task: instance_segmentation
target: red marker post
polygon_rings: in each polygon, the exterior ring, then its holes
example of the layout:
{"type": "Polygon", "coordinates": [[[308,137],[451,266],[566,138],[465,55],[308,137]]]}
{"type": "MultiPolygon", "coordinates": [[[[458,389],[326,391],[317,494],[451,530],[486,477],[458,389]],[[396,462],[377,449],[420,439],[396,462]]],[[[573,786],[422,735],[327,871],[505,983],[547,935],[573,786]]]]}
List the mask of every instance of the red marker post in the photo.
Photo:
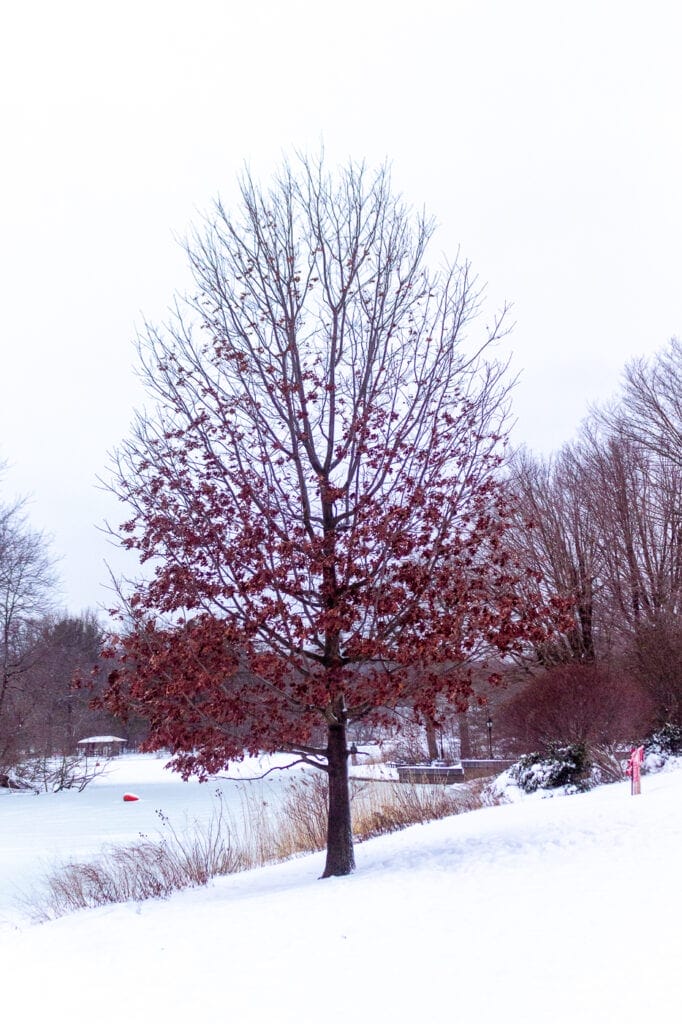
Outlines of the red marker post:
{"type": "Polygon", "coordinates": [[[633,748],[627,764],[626,773],[631,779],[631,795],[637,795],[641,794],[641,767],[644,757],[644,746],[633,748]]]}

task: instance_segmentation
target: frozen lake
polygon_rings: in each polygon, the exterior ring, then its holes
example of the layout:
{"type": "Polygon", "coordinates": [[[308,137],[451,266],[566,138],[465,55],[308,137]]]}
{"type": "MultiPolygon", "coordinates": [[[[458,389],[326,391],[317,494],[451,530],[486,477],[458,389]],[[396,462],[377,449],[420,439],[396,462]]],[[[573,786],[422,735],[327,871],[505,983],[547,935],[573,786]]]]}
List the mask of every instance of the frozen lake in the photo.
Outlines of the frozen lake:
{"type": "Polygon", "coordinates": [[[103,775],[92,781],[83,792],[67,791],[55,794],[15,792],[0,789],[0,928],[6,927],[20,916],[21,897],[47,869],[63,860],[89,856],[99,851],[105,844],[131,842],[144,835],[154,838],[161,835],[162,825],[158,812],[162,812],[178,831],[195,822],[207,822],[216,811],[218,804],[216,792],[220,791],[223,807],[236,822],[241,822],[245,808],[260,805],[264,811],[279,803],[301,768],[274,772],[261,781],[248,781],[249,777],[261,774],[274,763],[288,764],[286,756],[261,760],[252,758],[229,770],[237,779],[217,778],[205,783],[184,782],[179,775],[164,768],[169,756],[139,755],[132,754],[112,760],[103,775]],[[134,802],[124,802],[123,797],[129,791],[140,798],[134,802]]]}

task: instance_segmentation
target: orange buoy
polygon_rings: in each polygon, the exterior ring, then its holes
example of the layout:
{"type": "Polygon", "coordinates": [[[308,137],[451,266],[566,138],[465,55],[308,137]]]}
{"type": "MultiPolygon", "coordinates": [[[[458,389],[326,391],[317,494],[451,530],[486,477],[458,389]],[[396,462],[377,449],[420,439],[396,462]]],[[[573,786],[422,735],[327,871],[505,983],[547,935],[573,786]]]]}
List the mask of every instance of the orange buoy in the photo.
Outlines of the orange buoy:
{"type": "Polygon", "coordinates": [[[131,793],[126,793],[123,797],[123,801],[128,802],[138,801],[140,799],[138,796],[131,793]]]}

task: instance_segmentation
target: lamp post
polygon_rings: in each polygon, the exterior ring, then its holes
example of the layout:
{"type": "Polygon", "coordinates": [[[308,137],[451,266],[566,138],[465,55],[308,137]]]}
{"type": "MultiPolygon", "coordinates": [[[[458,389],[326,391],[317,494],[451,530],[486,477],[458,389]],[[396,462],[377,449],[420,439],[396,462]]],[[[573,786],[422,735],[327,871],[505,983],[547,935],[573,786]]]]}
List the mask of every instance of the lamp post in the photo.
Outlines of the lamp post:
{"type": "Polygon", "coordinates": [[[488,743],[488,749],[489,757],[492,761],[493,756],[492,745],[492,731],[493,723],[492,719],[489,714],[487,719],[488,743]]]}

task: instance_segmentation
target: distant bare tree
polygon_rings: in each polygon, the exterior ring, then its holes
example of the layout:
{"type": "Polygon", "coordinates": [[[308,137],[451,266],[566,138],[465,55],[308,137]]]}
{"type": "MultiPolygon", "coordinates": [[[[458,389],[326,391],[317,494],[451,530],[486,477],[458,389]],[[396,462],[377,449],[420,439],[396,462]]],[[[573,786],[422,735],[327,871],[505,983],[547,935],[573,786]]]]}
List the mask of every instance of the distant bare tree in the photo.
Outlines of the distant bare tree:
{"type": "Polygon", "coordinates": [[[601,575],[604,606],[610,608],[609,628],[633,672],[645,682],[657,703],[662,717],[677,721],[682,714],[682,627],[679,622],[682,611],[682,466],[625,436],[594,433],[586,449],[591,513],[598,526],[601,549],[601,575]]]}
{"type": "Polygon", "coordinates": [[[50,757],[54,753],[66,754],[74,751],[78,739],[94,733],[113,731],[111,716],[106,712],[93,710],[90,706],[92,694],[89,688],[76,688],[73,681],[77,678],[89,681],[93,669],[99,662],[103,641],[102,629],[94,613],[87,612],[80,616],[50,615],[37,624],[32,655],[32,667],[23,679],[23,688],[33,705],[30,730],[33,750],[50,757]]]}
{"type": "Polygon", "coordinates": [[[516,501],[516,543],[523,558],[541,577],[549,594],[560,596],[569,602],[572,624],[549,644],[537,649],[539,661],[547,665],[570,660],[592,661],[596,653],[595,603],[598,599],[601,556],[601,547],[597,527],[585,493],[585,471],[578,452],[568,445],[554,458],[547,460],[536,457],[524,450],[517,453],[512,464],[512,478],[516,501]]]}
{"type": "Polygon", "coordinates": [[[36,621],[49,610],[55,579],[47,540],[41,532],[32,530],[27,523],[24,503],[20,501],[12,504],[0,505],[0,765],[10,763],[14,753],[22,747],[22,732],[28,716],[32,713],[32,703],[25,694],[22,683],[24,677],[34,662],[36,630],[36,621]]]}
{"type": "Polygon", "coordinates": [[[636,442],[646,449],[682,468],[682,342],[674,337],[668,345],[652,360],[637,359],[629,363],[625,369],[622,398],[616,407],[598,414],[612,429],[636,442]]]}
{"type": "Polygon", "coordinates": [[[559,662],[616,659],[647,686],[663,716],[676,720],[682,713],[682,686],[679,669],[682,658],[680,615],[682,611],[682,466],[596,417],[584,424],[579,442],[562,450],[555,458],[545,461],[523,452],[517,455],[513,469],[517,503],[517,541],[525,558],[540,574],[548,589],[570,600],[574,627],[537,651],[539,662],[548,667],[559,662]]]}
{"type": "Polygon", "coordinates": [[[682,470],[627,438],[612,436],[593,439],[589,453],[590,507],[599,529],[602,552],[602,572],[604,583],[617,610],[620,620],[632,628],[645,618],[650,618],[679,600],[682,565],[682,540],[680,514],[682,510],[682,470]]]}
{"type": "MultiPolygon", "coordinates": [[[[682,344],[675,339],[653,361],[635,360],[626,367],[623,391],[619,401],[606,410],[597,410],[583,426],[578,442],[562,449],[557,456],[545,461],[523,451],[517,454],[511,470],[516,499],[516,544],[523,557],[540,575],[547,590],[569,599],[574,624],[560,638],[537,648],[538,663],[548,668],[561,663],[596,663],[601,672],[606,662],[619,678],[644,686],[661,720],[682,723],[682,344]]],[[[529,712],[529,703],[546,691],[529,691],[518,706],[520,717],[529,712]]]]}

